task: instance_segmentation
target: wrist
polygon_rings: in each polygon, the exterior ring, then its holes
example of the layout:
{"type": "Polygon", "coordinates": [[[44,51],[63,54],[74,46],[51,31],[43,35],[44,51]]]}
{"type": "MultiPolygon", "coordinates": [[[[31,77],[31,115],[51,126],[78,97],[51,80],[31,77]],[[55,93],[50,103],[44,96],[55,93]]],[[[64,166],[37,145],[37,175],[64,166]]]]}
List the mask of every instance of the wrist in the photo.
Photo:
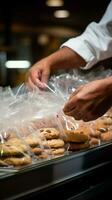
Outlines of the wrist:
{"type": "Polygon", "coordinates": [[[49,66],[51,70],[52,71],[56,71],[60,69],[72,69],[77,68],[81,66],[82,66],[82,67],[86,65],[86,61],[79,55],[74,51],[71,49],[67,47],[62,47],[64,48],[61,48],[56,52],[52,54],[49,57],[48,55],[48,60],[49,66]]]}

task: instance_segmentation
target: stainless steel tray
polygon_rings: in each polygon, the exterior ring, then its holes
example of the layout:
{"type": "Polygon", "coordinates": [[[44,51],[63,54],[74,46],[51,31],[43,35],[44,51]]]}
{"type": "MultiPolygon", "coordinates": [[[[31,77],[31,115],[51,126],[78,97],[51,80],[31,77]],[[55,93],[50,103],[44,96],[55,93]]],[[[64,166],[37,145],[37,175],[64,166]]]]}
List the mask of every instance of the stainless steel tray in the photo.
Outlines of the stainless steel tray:
{"type": "Polygon", "coordinates": [[[33,193],[39,193],[44,190],[51,187],[61,184],[70,180],[81,178],[83,175],[93,171],[99,168],[104,167],[110,164],[112,164],[112,143],[107,143],[100,146],[86,150],[78,152],[70,152],[69,155],[65,155],[65,156],[46,161],[36,164],[22,168],[18,171],[7,173],[7,172],[3,174],[0,175],[0,199],[4,200],[9,199],[19,199],[33,193]]]}

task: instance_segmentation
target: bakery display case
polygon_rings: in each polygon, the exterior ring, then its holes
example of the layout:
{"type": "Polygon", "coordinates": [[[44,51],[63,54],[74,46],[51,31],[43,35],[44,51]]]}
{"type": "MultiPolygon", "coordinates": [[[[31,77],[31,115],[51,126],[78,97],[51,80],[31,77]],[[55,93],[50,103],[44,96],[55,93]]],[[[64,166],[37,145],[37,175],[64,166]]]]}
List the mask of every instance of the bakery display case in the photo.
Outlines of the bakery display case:
{"type": "Polygon", "coordinates": [[[102,194],[104,198],[105,193],[110,192],[107,190],[111,190],[112,184],[112,175],[111,171],[112,167],[112,143],[109,142],[88,150],[83,150],[76,152],[70,152],[66,155],[56,158],[38,163],[32,164],[15,171],[10,169],[5,171],[0,171],[0,199],[4,200],[9,199],[42,199],[46,198],[46,196],[50,199],[56,198],[65,199],[93,199],[96,197],[101,197],[102,194]]]}

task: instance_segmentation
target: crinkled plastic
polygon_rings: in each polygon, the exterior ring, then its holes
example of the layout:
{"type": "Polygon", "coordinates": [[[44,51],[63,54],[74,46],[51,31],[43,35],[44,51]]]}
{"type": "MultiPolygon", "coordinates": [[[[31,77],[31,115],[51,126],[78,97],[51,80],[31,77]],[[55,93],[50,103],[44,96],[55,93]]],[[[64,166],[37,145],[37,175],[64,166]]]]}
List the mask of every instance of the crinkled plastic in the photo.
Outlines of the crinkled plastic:
{"type": "MultiPolygon", "coordinates": [[[[6,127],[2,127],[0,131],[0,167],[9,168],[11,168],[16,167],[14,168],[19,169],[23,166],[24,166],[28,165],[32,163],[32,154],[30,150],[30,148],[24,141],[20,136],[16,128],[14,128],[6,126],[6,127]]],[[[6,125],[6,121],[5,124],[6,125]]],[[[8,126],[8,123],[7,124],[8,126]]]]}
{"type": "MultiPolygon", "coordinates": [[[[26,166],[29,164],[37,163],[47,159],[51,159],[68,154],[69,151],[74,151],[91,148],[101,144],[106,141],[111,141],[112,137],[111,129],[112,125],[112,114],[111,110],[99,119],[95,121],[89,123],[80,121],[77,121],[73,118],[65,115],[62,110],[64,104],[67,99],[72,92],[81,84],[86,83],[89,79],[87,74],[84,79],[84,76],[78,72],[71,75],[67,73],[62,75],[52,77],[47,85],[45,90],[41,91],[37,88],[30,92],[23,83],[17,90],[13,92],[10,87],[4,88],[0,88],[0,102],[1,106],[0,119],[0,166],[6,168],[12,167],[21,168],[21,166],[26,166]],[[25,158],[29,159],[29,163],[25,162],[25,158]],[[14,150],[19,153],[15,154],[14,150]],[[14,164],[14,159],[16,160],[14,164]],[[12,155],[12,151],[14,155],[12,155]],[[105,129],[104,124],[106,127],[105,129]]],[[[106,75],[111,73],[109,70],[106,75]]]]}

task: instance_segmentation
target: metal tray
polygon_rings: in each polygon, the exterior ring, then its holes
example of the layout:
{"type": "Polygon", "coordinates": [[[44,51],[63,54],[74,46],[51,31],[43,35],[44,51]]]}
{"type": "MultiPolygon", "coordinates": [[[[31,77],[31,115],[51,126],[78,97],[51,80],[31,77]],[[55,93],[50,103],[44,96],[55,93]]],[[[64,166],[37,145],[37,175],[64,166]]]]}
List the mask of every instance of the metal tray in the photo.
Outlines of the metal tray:
{"type": "Polygon", "coordinates": [[[104,167],[107,165],[112,164],[112,143],[105,143],[100,146],[86,150],[75,152],[70,152],[69,155],[65,155],[65,156],[46,161],[36,164],[22,168],[18,171],[8,173],[8,172],[5,173],[0,175],[0,199],[2,200],[11,199],[19,199],[21,198],[29,195],[36,192],[37,193],[41,191],[59,184],[63,184],[65,182],[73,179],[77,179],[86,174],[99,168],[104,167]]]}

